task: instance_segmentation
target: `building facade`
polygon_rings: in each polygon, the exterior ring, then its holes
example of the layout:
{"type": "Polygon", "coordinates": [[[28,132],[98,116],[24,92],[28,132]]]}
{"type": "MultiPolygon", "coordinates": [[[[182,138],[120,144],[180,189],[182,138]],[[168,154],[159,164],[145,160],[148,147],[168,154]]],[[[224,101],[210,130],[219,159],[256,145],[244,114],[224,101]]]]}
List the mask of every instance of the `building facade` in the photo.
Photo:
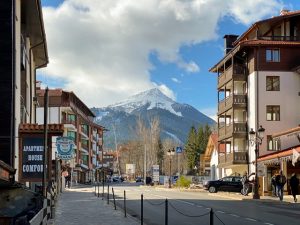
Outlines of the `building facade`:
{"type": "MultiPolygon", "coordinates": [[[[23,1],[19,0],[0,1],[0,19],[1,23],[0,30],[1,35],[0,40],[0,71],[1,75],[0,82],[0,100],[1,104],[0,115],[0,160],[15,170],[19,170],[19,125],[22,123],[35,123],[35,88],[36,70],[40,68],[45,67],[48,63],[48,59],[47,46],[43,20],[42,9],[40,1],[32,0],[23,1]]],[[[18,171],[13,178],[18,182],[18,171]]]]}
{"type": "MultiPolygon", "coordinates": [[[[300,11],[290,12],[287,10],[283,10],[280,15],[272,18],[256,22],[245,32],[241,36],[231,35],[225,35],[225,55],[210,71],[218,74],[218,138],[219,144],[225,144],[225,153],[219,153],[219,167],[224,169],[226,176],[234,173],[242,175],[246,170],[248,173],[255,172],[255,146],[249,143],[249,132],[252,128],[256,132],[261,125],[265,130],[265,136],[259,148],[259,153],[258,157],[262,157],[277,150],[277,143],[273,140],[272,135],[281,131],[289,129],[298,125],[300,117],[300,106],[299,102],[300,78],[299,72],[300,58],[300,11]]],[[[261,183],[267,185],[260,185],[265,192],[269,187],[267,184],[269,179],[266,166],[259,164],[260,170],[266,173],[259,174],[261,183]]]]}
{"type": "MultiPolygon", "coordinates": [[[[92,182],[95,180],[96,169],[101,167],[102,163],[103,139],[103,133],[105,128],[94,123],[95,116],[87,106],[72,92],[68,92],[61,89],[55,89],[51,90],[48,90],[49,101],[48,102],[48,122],[62,124],[64,125],[64,131],[63,136],[70,137],[74,140],[75,158],[71,160],[63,160],[62,165],[71,175],[73,182],[83,183],[92,182]]],[[[42,124],[44,120],[44,100],[45,90],[40,88],[40,83],[37,81],[37,90],[39,106],[37,109],[37,122],[42,124]]],[[[52,143],[54,149],[55,147],[55,142],[56,138],[53,138],[52,143]]],[[[53,160],[55,160],[55,155],[53,155],[53,160]]]]}

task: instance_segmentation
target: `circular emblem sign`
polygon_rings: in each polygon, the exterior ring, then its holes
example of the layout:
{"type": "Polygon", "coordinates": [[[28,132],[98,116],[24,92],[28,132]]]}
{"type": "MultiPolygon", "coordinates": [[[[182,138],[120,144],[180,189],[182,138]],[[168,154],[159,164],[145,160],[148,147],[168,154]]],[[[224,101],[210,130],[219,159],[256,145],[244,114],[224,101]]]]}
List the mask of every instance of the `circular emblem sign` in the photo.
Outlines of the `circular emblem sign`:
{"type": "Polygon", "coordinates": [[[70,137],[57,137],[56,141],[57,151],[57,157],[60,159],[67,160],[71,159],[75,157],[74,150],[74,142],[72,138],[70,137]]]}

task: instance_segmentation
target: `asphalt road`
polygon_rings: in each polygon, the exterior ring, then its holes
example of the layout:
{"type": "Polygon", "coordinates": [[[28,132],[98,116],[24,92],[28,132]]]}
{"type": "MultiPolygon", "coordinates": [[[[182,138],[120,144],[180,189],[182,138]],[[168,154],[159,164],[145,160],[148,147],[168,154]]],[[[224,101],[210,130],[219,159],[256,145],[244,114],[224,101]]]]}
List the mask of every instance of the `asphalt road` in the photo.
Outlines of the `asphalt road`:
{"type": "MultiPolygon", "coordinates": [[[[257,224],[274,225],[293,225],[300,224],[300,204],[293,204],[276,201],[268,201],[242,200],[235,200],[217,197],[218,195],[213,195],[206,192],[189,192],[174,190],[162,189],[151,187],[140,187],[135,184],[123,183],[121,184],[113,184],[117,205],[123,209],[123,200],[124,190],[126,190],[126,207],[129,214],[135,217],[141,218],[141,196],[143,193],[143,215],[145,224],[150,225],[161,225],[165,224],[166,205],[166,199],[168,199],[168,225],[210,225],[210,210],[213,209],[213,225],[253,225],[257,224]]],[[[107,192],[107,187],[104,191],[107,192]]]]}

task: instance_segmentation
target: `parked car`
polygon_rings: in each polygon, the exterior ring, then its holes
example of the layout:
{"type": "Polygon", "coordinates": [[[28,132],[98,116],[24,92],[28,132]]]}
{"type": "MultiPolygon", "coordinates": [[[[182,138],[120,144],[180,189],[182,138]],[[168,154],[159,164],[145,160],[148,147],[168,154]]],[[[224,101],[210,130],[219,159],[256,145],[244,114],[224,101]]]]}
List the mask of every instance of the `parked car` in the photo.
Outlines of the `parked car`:
{"type": "Polygon", "coordinates": [[[237,192],[241,192],[243,188],[242,182],[241,181],[241,177],[237,176],[228,176],[218,180],[210,181],[206,181],[203,183],[203,187],[209,191],[210,193],[214,193],[220,191],[237,192]]]}
{"type": "Polygon", "coordinates": [[[143,182],[143,178],[141,177],[136,177],[136,182],[143,182]]]}

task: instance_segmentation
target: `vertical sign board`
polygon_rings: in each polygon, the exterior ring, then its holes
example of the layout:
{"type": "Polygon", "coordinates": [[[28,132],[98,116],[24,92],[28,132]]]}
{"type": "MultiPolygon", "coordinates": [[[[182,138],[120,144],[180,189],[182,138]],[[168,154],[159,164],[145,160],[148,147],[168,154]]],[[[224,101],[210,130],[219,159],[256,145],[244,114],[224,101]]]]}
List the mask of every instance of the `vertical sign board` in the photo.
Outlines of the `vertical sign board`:
{"type": "Polygon", "coordinates": [[[43,168],[44,146],[44,139],[41,137],[24,137],[22,143],[22,161],[21,170],[22,174],[21,176],[23,181],[33,181],[31,180],[41,181],[43,176],[43,168]]]}
{"type": "Polygon", "coordinates": [[[153,165],[152,168],[152,174],[153,182],[159,182],[159,165],[153,165]]]}

